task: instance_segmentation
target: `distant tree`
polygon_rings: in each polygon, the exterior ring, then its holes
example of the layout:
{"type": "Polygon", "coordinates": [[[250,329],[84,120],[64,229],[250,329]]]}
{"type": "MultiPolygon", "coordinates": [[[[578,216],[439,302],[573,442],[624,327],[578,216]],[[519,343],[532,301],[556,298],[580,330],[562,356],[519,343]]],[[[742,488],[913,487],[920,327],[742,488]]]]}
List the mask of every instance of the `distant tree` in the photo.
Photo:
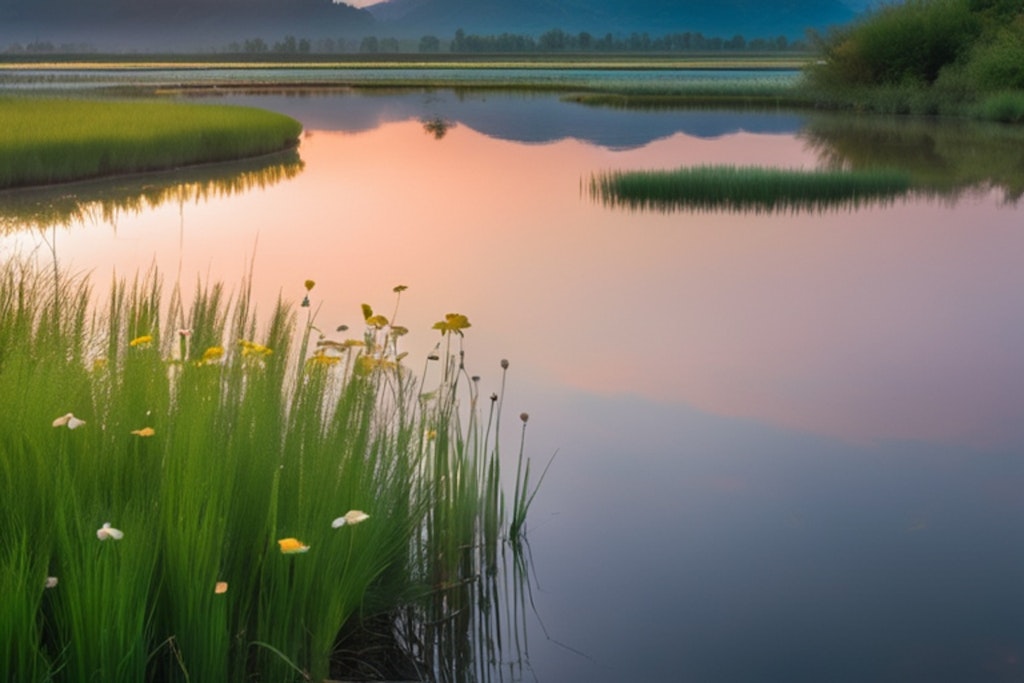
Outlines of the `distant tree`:
{"type": "Polygon", "coordinates": [[[730,39],[724,42],[723,47],[732,50],[742,50],[746,48],[746,41],[743,35],[737,34],[730,39]]]}
{"type": "Polygon", "coordinates": [[[51,53],[55,51],[54,45],[47,41],[40,41],[36,40],[26,45],[25,50],[30,53],[51,53]]]}
{"type": "Polygon", "coordinates": [[[298,43],[296,37],[290,35],[285,37],[283,41],[278,42],[274,44],[273,51],[279,53],[293,54],[298,52],[298,43]]]}
{"type": "Polygon", "coordinates": [[[455,33],[451,46],[451,51],[456,52],[461,52],[465,51],[465,43],[466,37],[464,29],[458,28],[455,33]]]}
{"type": "Polygon", "coordinates": [[[338,45],[333,38],[321,38],[316,41],[315,46],[315,51],[319,53],[330,54],[338,52],[338,45]]]}
{"type": "Polygon", "coordinates": [[[298,43],[298,52],[303,54],[307,54],[311,52],[312,46],[310,40],[306,38],[301,38],[298,43]]]}
{"type": "Polygon", "coordinates": [[[593,37],[590,33],[583,31],[576,36],[576,42],[578,49],[585,51],[589,51],[593,49],[594,43],[593,37]]]}
{"type": "Polygon", "coordinates": [[[243,52],[248,53],[264,53],[269,51],[269,47],[262,38],[246,39],[243,44],[243,52]]]}
{"type": "Polygon", "coordinates": [[[396,38],[390,37],[392,38],[383,38],[379,39],[378,47],[378,51],[382,53],[395,54],[400,52],[400,46],[399,42],[396,38]]]}
{"type": "Polygon", "coordinates": [[[633,32],[630,36],[628,43],[629,50],[634,51],[645,51],[651,49],[651,40],[649,34],[645,32],[641,33],[633,32]]]}
{"type": "Polygon", "coordinates": [[[435,53],[440,52],[440,39],[434,35],[425,35],[420,38],[418,47],[418,51],[422,53],[435,53]]]}
{"type": "Polygon", "coordinates": [[[378,38],[375,36],[367,36],[362,39],[359,49],[359,52],[363,53],[374,54],[378,53],[380,47],[378,38]]]}
{"type": "Polygon", "coordinates": [[[538,42],[539,48],[543,51],[561,51],[565,50],[568,44],[568,37],[563,30],[556,28],[547,31],[540,35],[538,42]]]}

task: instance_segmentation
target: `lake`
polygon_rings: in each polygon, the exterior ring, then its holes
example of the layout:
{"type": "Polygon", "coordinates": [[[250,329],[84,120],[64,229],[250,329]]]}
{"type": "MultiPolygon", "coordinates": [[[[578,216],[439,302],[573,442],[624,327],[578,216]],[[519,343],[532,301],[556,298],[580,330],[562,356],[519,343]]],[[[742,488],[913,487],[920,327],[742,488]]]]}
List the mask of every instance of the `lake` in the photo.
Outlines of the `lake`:
{"type": "Polygon", "coordinates": [[[248,272],[265,313],[279,296],[298,303],[310,278],[321,329],[360,322],[360,303],[388,310],[394,285],[405,284],[399,321],[410,329],[411,358],[424,358],[438,338],[429,326],[452,310],[467,315],[466,364],[486,395],[498,387],[501,358],[511,361],[506,409],[530,414],[525,444],[537,472],[557,453],[530,512],[528,590],[515,633],[481,669],[492,680],[582,681],[995,682],[1024,681],[1024,211],[1019,203],[1021,152],[1006,129],[907,121],[877,121],[782,111],[625,111],[564,103],[554,94],[436,90],[205,95],[210,101],[244,103],[288,113],[306,126],[298,155],[238,166],[0,195],[0,258],[28,254],[92,276],[100,297],[114,275],[130,277],[153,266],[188,295],[201,280],[237,287],[248,272]],[[621,169],[661,169],[703,163],[802,168],[898,164],[920,177],[928,190],[890,201],[798,211],[630,210],[606,205],[587,191],[592,174],[621,169]]]}

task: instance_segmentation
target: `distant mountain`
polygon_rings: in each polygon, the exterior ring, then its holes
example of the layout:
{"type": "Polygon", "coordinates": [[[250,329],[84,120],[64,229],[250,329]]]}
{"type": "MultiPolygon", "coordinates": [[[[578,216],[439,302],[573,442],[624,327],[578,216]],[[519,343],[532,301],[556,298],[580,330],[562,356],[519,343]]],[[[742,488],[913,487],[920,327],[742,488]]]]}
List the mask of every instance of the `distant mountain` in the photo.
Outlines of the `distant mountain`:
{"type": "Polygon", "coordinates": [[[748,37],[775,37],[802,38],[807,28],[821,29],[851,21],[859,10],[855,7],[865,3],[861,0],[413,0],[388,0],[366,7],[380,22],[382,30],[404,35],[431,33],[450,36],[458,27],[470,34],[524,33],[533,35],[554,28],[573,33],[585,31],[594,35],[644,33],[656,36],[677,32],[700,32],[707,36],[731,37],[738,34],[748,37]]]}
{"type": "Polygon", "coordinates": [[[365,35],[373,32],[375,21],[370,12],[328,0],[0,0],[0,51],[9,42],[89,43],[104,49],[110,48],[145,51],[165,49],[207,49],[223,47],[233,41],[241,41],[258,37],[271,43],[288,35],[310,39],[365,35]]]}
{"type": "Polygon", "coordinates": [[[431,33],[446,41],[460,28],[467,34],[486,35],[514,34],[536,36],[552,29],[601,37],[610,34],[617,38],[646,33],[655,38],[671,33],[701,33],[706,37],[803,38],[807,28],[823,29],[852,20],[870,0],[389,0],[361,9],[331,0],[0,0],[0,52],[10,45],[53,44],[89,44],[101,49],[139,51],[220,49],[258,37],[270,46],[288,36],[314,41],[324,39],[357,41],[366,36],[418,38],[431,33]]]}

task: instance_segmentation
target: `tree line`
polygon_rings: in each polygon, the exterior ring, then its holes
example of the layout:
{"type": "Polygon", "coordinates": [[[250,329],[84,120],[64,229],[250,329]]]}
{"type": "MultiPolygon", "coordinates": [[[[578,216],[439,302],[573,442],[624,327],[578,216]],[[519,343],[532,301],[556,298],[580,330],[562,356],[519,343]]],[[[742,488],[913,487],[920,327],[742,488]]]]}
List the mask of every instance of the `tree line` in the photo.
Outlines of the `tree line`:
{"type": "MultiPolygon", "coordinates": [[[[638,53],[651,52],[664,53],[725,51],[734,52],[797,52],[812,49],[806,41],[789,39],[785,36],[748,38],[740,34],[730,37],[706,36],[699,32],[683,32],[654,36],[644,33],[594,35],[587,32],[572,33],[556,28],[537,35],[505,33],[494,35],[470,34],[459,28],[452,39],[446,40],[434,35],[423,35],[418,39],[368,35],[361,38],[302,38],[291,35],[272,41],[257,37],[232,42],[215,51],[237,54],[262,55],[346,54],[449,53],[638,53]]],[[[84,44],[55,44],[45,41],[36,41],[27,45],[13,44],[6,47],[6,53],[36,53],[95,52],[95,48],[84,44]]]]}
{"type": "Polygon", "coordinates": [[[699,32],[679,32],[653,36],[646,32],[633,32],[627,36],[615,35],[609,32],[599,36],[586,32],[572,33],[556,28],[545,32],[536,37],[523,34],[478,35],[465,33],[460,27],[450,45],[450,51],[462,53],[483,52],[636,52],[739,51],[800,51],[809,49],[808,43],[800,40],[792,41],[785,36],[747,38],[740,33],[728,38],[717,36],[706,36],[699,32]]]}

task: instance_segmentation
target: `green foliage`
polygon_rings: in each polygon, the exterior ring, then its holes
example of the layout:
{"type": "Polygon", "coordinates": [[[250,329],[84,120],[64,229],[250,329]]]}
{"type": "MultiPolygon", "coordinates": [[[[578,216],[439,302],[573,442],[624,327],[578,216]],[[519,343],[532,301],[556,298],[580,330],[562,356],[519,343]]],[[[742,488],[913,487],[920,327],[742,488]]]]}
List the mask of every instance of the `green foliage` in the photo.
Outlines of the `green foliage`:
{"type": "Polygon", "coordinates": [[[985,97],[976,105],[975,114],[979,119],[1004,123],[1024,123],[1024,92],[1000,92],[985,97]]]}
{"type": "Polygon", "coordinates": [[[863,21],[838,30],[822,42],[823,61],[809,70],[812,83],[820,87],[845,87],[871,85],[929,84],[934,82],[943,68],[954,63],[968,51],[981,32],[981,23],[977,15],[971,12],[967,0],[908,0],[902,4],[886,6],[863,21]]]}
{"type": "Polygon", "coordinates": [[[20,186],[61,182],[101,176],[170,168],[192,164],[230,160],[272,152],[296,145],[301,128],[299,122],[279,114],[246,107],[188,104],[169,101],[112,101],[0,97],[0,116],[5,124],[0,129],[0,189],[20,186]]]}
{"type": "Polygon", "coordinates": [[[908,0],[905,4],[887,6],[860,22],[835,32],[818,42],[822,58],[806,70],[808,78],[804,92],[819,105],[891,113],[937,114],[974,114],[1005,121],[1013,120],[1012,100],[1001,97],[981,107],[975,105],[979,98],[1004,91],[1024,89],[1024,7],[1016,0],[908,0]]]}
{"type": "MultiPolygon", "coordinates": [[[[219,285],[198,288],[188,307],[177,289],[167,298],[156,274],[114,284],[106,311],[96,314],[85,282],[12,260],[0,268],[0,498],[4,503],[0,534],[0,668],[11,682],[270,681],[328,679],[341,632],[364,610],[387,614],[412,602],[413,586],[449,584],[471,586],[495,559],[504,517],[498,475],[497,426],[493,443],[478,427],[476,381],[470,383],[469,427],[462,430],[463,336],[468,320],[456,313],[457,329],[441,331],[447,343],[436,390],[425,392],[406,367],[397,340],[407,331],[395,325],[397,302],[389,322],[368,324],[361,339],[337,341],[321,337],[307,355],[314,319],[310,313],[296,338],[296,315],[282,302],[261,326],[252,311],[248,283],[233,302],[219,285]]],[[[452,601],[449,593],[425,610],[431,621],[448,622],[452,601]]]]}
{"type": "Polygon", "coordinates": [[[989,38],[976,44],[964,69],[967,77],[978,90],[985,92],[1009,89],[1024,90],[1024,14],[1014,22],[999,29],[989,38]]]}

